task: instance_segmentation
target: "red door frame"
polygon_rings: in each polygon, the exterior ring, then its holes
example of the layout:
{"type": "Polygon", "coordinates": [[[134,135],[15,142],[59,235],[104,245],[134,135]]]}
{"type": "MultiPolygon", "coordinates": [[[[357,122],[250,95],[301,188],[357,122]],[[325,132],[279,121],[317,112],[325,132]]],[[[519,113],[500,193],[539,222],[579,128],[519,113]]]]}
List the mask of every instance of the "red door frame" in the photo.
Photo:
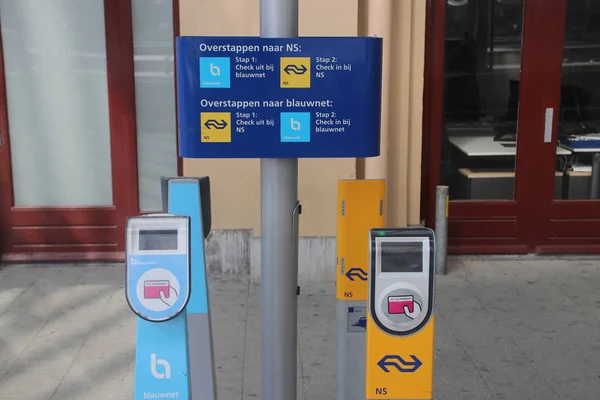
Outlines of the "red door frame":
{"type": "MultiPolygon", "coordinates": [[[[552,173],[555,160],[554,150],[547,145],[543,145],[541,135],[528,144],[527,154],[531,154],[532,160],[522,162],[541,166],[539,171],[524,168],[529,176],[524,180],[540,182],[536,197],[529,198],[524,211],[538,217],[534,224],[530,225],[531,234],[535,239],[535,251],[539,253],[600,253],[600,200],[554,200],[552,191],[553,185],[552,173]]],[[[531,25],[531,33],[545,39],[537,41],[535,48],[528,49],[527,55],[530,59],[524,64],[523,73],[528,75],[528,82],[536,82],[529,92],[530,99],[525,100],[527,105],[533,108],[532,112],[540,116],[537,121],[531,122],[543,126],[544,108],[549,107],[559,110],[560,104],[560,92],[563,70],[563,54],[567,8],[567,0],[553,0],[550,8],[547,0],[527,0],[537,4],[537,16],[531,25]]],[[[557,137],[558,113],[554,113],[552,142],[555,143],[557,137]]]]}
{"type": "MultiPolygon", "coordinates": [[[[124,229],[127,216],[139,214],[136,125],[133,46],[131,2],[119,0],[104,0],[110,137],[113,192],[113,206],[99,207],[40,207],[24,208],[14,207],[7,100],[2,41],[0,36],[0,135],[2,142],[0,149],[0,229],[3,262],[58,261],[122,261],[124,257],[124,229]]],[[[179,0],[173,0],[174,37],[179,34],[179,0]]],[[[178,173],[181,174],[182,162],[178,156],[178,173]]]]}
{"type": "MultiPolygon", "coordinates": [[[[441,136],[443,126],[444,88],[446,0],[427,0],[425,71],[424,84],[423,131],[422,155],[423,159],[422,184],[422,217],[428,227],[435,228],[435,192],[440,180],[441,136]]],[[[517,230],[517,203],[513,201],[453,201],[449,204],[448,239],[448,253],[482,254],[507,253],[527,253],[528,247],[517,230]]]]}
{"type": "MultiPolygon", "coordinates": [[[[553,200],[555,145],[543,143],[544,109],[549,106],[559,110],[566,0],[525,0],[524,18],[519,116],[519,131],[532,133],[518,135],[515,188],[515,201],[451,201],[449,207],[448,236],[448,249],[450,253],[475,254],[559,253],[600,252],[600,201],[553,200]]],[[[441,134],[443,125],[444,62],[446,1],[427,0],[427,10],[423,126],[422,216],[427,226],[434,228],[435,194],[440,177],[441,134]]],[[[557,122],[555,113],[553,140],[555,144],[557,122]]]]}
{"type": "MultiPolygon", "coordinates": [[[[175,57],[176,55],[176,39],[180,34],[180,0],[172,0],[173,28],[174,35],[173,44],[174,64],[174,68],[175,76],[177,76],[177,65],[175,57]]],[[[175,112],[176,128],[176,134],[177,156],[177,170],[178,176],[183,176],[183,158],[179,156],[179,135],[177,134],[179,125],[178,122],[178,111],[175,112]]],[[[175,109],[178,110],[177,83],[175,79],[174,85],[175,109]]]]}

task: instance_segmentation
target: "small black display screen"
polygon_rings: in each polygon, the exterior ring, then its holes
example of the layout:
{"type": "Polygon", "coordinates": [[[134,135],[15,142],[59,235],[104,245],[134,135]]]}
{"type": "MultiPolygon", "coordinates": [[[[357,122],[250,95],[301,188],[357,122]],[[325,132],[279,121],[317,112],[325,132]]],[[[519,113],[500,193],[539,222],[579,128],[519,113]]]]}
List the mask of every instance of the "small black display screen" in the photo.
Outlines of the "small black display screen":
{"type": "Polygon", "coordinates": [[[145,251],[154,250],[177,250],[178,247],[177,230],[139,230],[139,250],[145,251]]]}
{"type": "Polygon", "coordinates": [[[420,242],[381,242],[381,272],[384,273],[415,272],[423,272],[423,242],[419,241],[420,242]]]}

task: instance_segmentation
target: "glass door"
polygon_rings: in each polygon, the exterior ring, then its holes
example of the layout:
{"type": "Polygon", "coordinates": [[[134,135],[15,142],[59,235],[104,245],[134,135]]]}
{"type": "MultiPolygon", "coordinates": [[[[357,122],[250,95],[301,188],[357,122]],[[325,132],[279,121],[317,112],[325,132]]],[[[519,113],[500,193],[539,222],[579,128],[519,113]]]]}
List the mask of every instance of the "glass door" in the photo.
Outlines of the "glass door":
{"type": "Polygon", "coordinates": [[[447,1],[445,13],[443,115],[439,183],[449,187],[450,203],[450,248],[479,248],[474,252],[497,252],[497,248],[511,246],[510,252],[524,252],[517,224],[517,160],[521,157],[519,137],[522,131],[519,126],[521,69],[524,40],[524,18],[525,6],[523,1],[472,1],[447,1]]]}
{"type": "MultiPolygon", "coordinates": [[[[547,251],[550,238],[569,236],[564,240],[581,243],[582,229],[600,232],[589,218],[600,218],[600,204],[595,201],[570,199],[564,186],[571,176],[567,173],[577,162],[584,163],[595,154],[588,150],[587,157],[560,142],[558,132],[573,126],[590,133],[596,119],[594,100],[584,100],[583,92],[594,92],[600,81],[596,67],[597,28],[600,24],[595,16],[598,0],[585,0],[569,3],[565,0],[446,0],[442,5],[444,18],[443,41],[437,28],[432,28],[434,45],[432,59],[441,58],[438,50],[443,42],[443,68],[431,66],[433,87],[426,93],[432,118],[427,124],[431,130],[429,156],[428,221],[432,219],[435,200],[435,184],[447,185],[450,190],[449,225],[449,253],[530,253],[547,251]],[[568,219],[584,218],[580,225],[571,225],[568,219]],[[585,77],[573,75],[576,70],[587,70],[585,77]],[[578,79],[587,84],[582,88],[578,79]],[[443,74],[443,89],[439,79],[443,74]],[[439,98],[440,109],[435,105],[439,98]]],[[[600,166],[599,162],[597,191],[600,198],[600,166]]],[[[578,179],[582,172],[576,169],[571,175],[578,179]]]]}
{"type": "Polygon", "coordinates": [[[116,260],[121,258],[124,248],[123,231],[126,217],[137,210],[137,172],[135,154],[135,115],[131,110],[134,103],[133,82],[133,58],[127,50],[127,35],[131,30],[129,5],[119,0],[22,0],[18,1],[0,0],[0,187],[0,237],[3,261],[116,260]]]}
{"type": "Polygon", "coordinates": [[[547,38],[552,38],[552,46],[546,55],[548,79],[546,83],[548,95],[546,107],[553,112],[554,116],[546,131],[561,147],[569,152],[554,163],[549,160],[541,160],[545,175],[551,170],[562,178],[560,182],[556,180],[553,193],[538,193],[540,204],[550,204],[539,222],[541,229],[536,236],[537,251],[548,253],[600,253],[600,0],[582,0],[574,1],[558,0],[548,16],[555,24],[547,23],[545,29],[547,38]]]}

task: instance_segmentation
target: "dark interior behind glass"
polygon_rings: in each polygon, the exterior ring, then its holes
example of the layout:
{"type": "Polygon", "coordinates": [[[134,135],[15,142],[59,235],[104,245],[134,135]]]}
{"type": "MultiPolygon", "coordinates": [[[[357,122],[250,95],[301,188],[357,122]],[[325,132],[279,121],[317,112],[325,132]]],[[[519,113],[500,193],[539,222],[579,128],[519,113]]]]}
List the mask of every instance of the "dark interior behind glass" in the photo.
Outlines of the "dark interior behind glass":
{"type": "Polygon", "coordinates": [[[423,272],[423,244],[420,240],[419,242],[381,242],[381,272],[385,273],[404,272],[423,272]]]}
{"type": "MultiPolygon", "coordinates": [[[[519,99],[524,0],[447,0],[446,11],[444,110],[441,163],[441,184],[449,186],[451,200],[512,200],[514,195],[514,171],[517,134],[539,134],[539,132],[518,132],[517,125],[519,99]],[[498,148],[513,149],[513,154],[476,156],[460,148],[462,142],[483,138],[498,148]],[[478,193],[475,186],[483,183],[489,180],[489,185],[478,193]]],[[[554,111],[558,114],[558,135],[564,135],[600,133],[600,0],[568,0],[564,49],[560,108],[554,111]]],[[[557,155],[556,173],[561,174],[572,165],[557,155]]],[[[584,164],[589,161],[583,154],[578,161],[584,164]]],[[[559,189],[555,194],[555,198],[563,198],[559,189]]]]}
{"type": "Polygon", "coordinates": [[[177,230],[139,230],[139,250],[177,250],[178,246],[177,234],[177,230]]]}

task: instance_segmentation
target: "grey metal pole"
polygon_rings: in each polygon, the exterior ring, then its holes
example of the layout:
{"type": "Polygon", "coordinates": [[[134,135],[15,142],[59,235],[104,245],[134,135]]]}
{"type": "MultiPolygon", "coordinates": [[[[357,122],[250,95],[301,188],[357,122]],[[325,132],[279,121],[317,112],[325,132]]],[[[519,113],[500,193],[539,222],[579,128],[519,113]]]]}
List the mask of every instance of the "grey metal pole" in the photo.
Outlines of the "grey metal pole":
{"type": "Polygon", "coordinates": [[[296,400],[297,382],[297,282],[298,270],[297,253],[298,244],[296,234],[294,207],[297,201],[297,188],[298,166],[297,159],[261,159],[261,323],[261,362],[262,366],[261,381],[261,400],[296,400]]]}
{"type": "Polygon", "coordinates": [[[447,219],[448,196],[449,190],[448,186],[440,186],[442,185],[436,187],[436,197],[435,220],[435,242],[436,246],[435,259],[436,274],[446,274],[447,238],[447,219]]]}
{"type": "MultiPolygon", "coordinates": [[[[261,329],[261,400],[295,400],[297,396],[297,303],[298,253],[296,204],[298,197],[298,159],[261,159],[261,329]]],[[[292,38],[298,36],[298,0],[260,0],[260,36],[267,38],[292,38]]]]}
{"type": "Polygon", "coordinates": [[[590,192],[590,199],[596,199],[600,198],[600,153],[596,153],[593,155],[592,162],[591,187],[590,192]]]}

